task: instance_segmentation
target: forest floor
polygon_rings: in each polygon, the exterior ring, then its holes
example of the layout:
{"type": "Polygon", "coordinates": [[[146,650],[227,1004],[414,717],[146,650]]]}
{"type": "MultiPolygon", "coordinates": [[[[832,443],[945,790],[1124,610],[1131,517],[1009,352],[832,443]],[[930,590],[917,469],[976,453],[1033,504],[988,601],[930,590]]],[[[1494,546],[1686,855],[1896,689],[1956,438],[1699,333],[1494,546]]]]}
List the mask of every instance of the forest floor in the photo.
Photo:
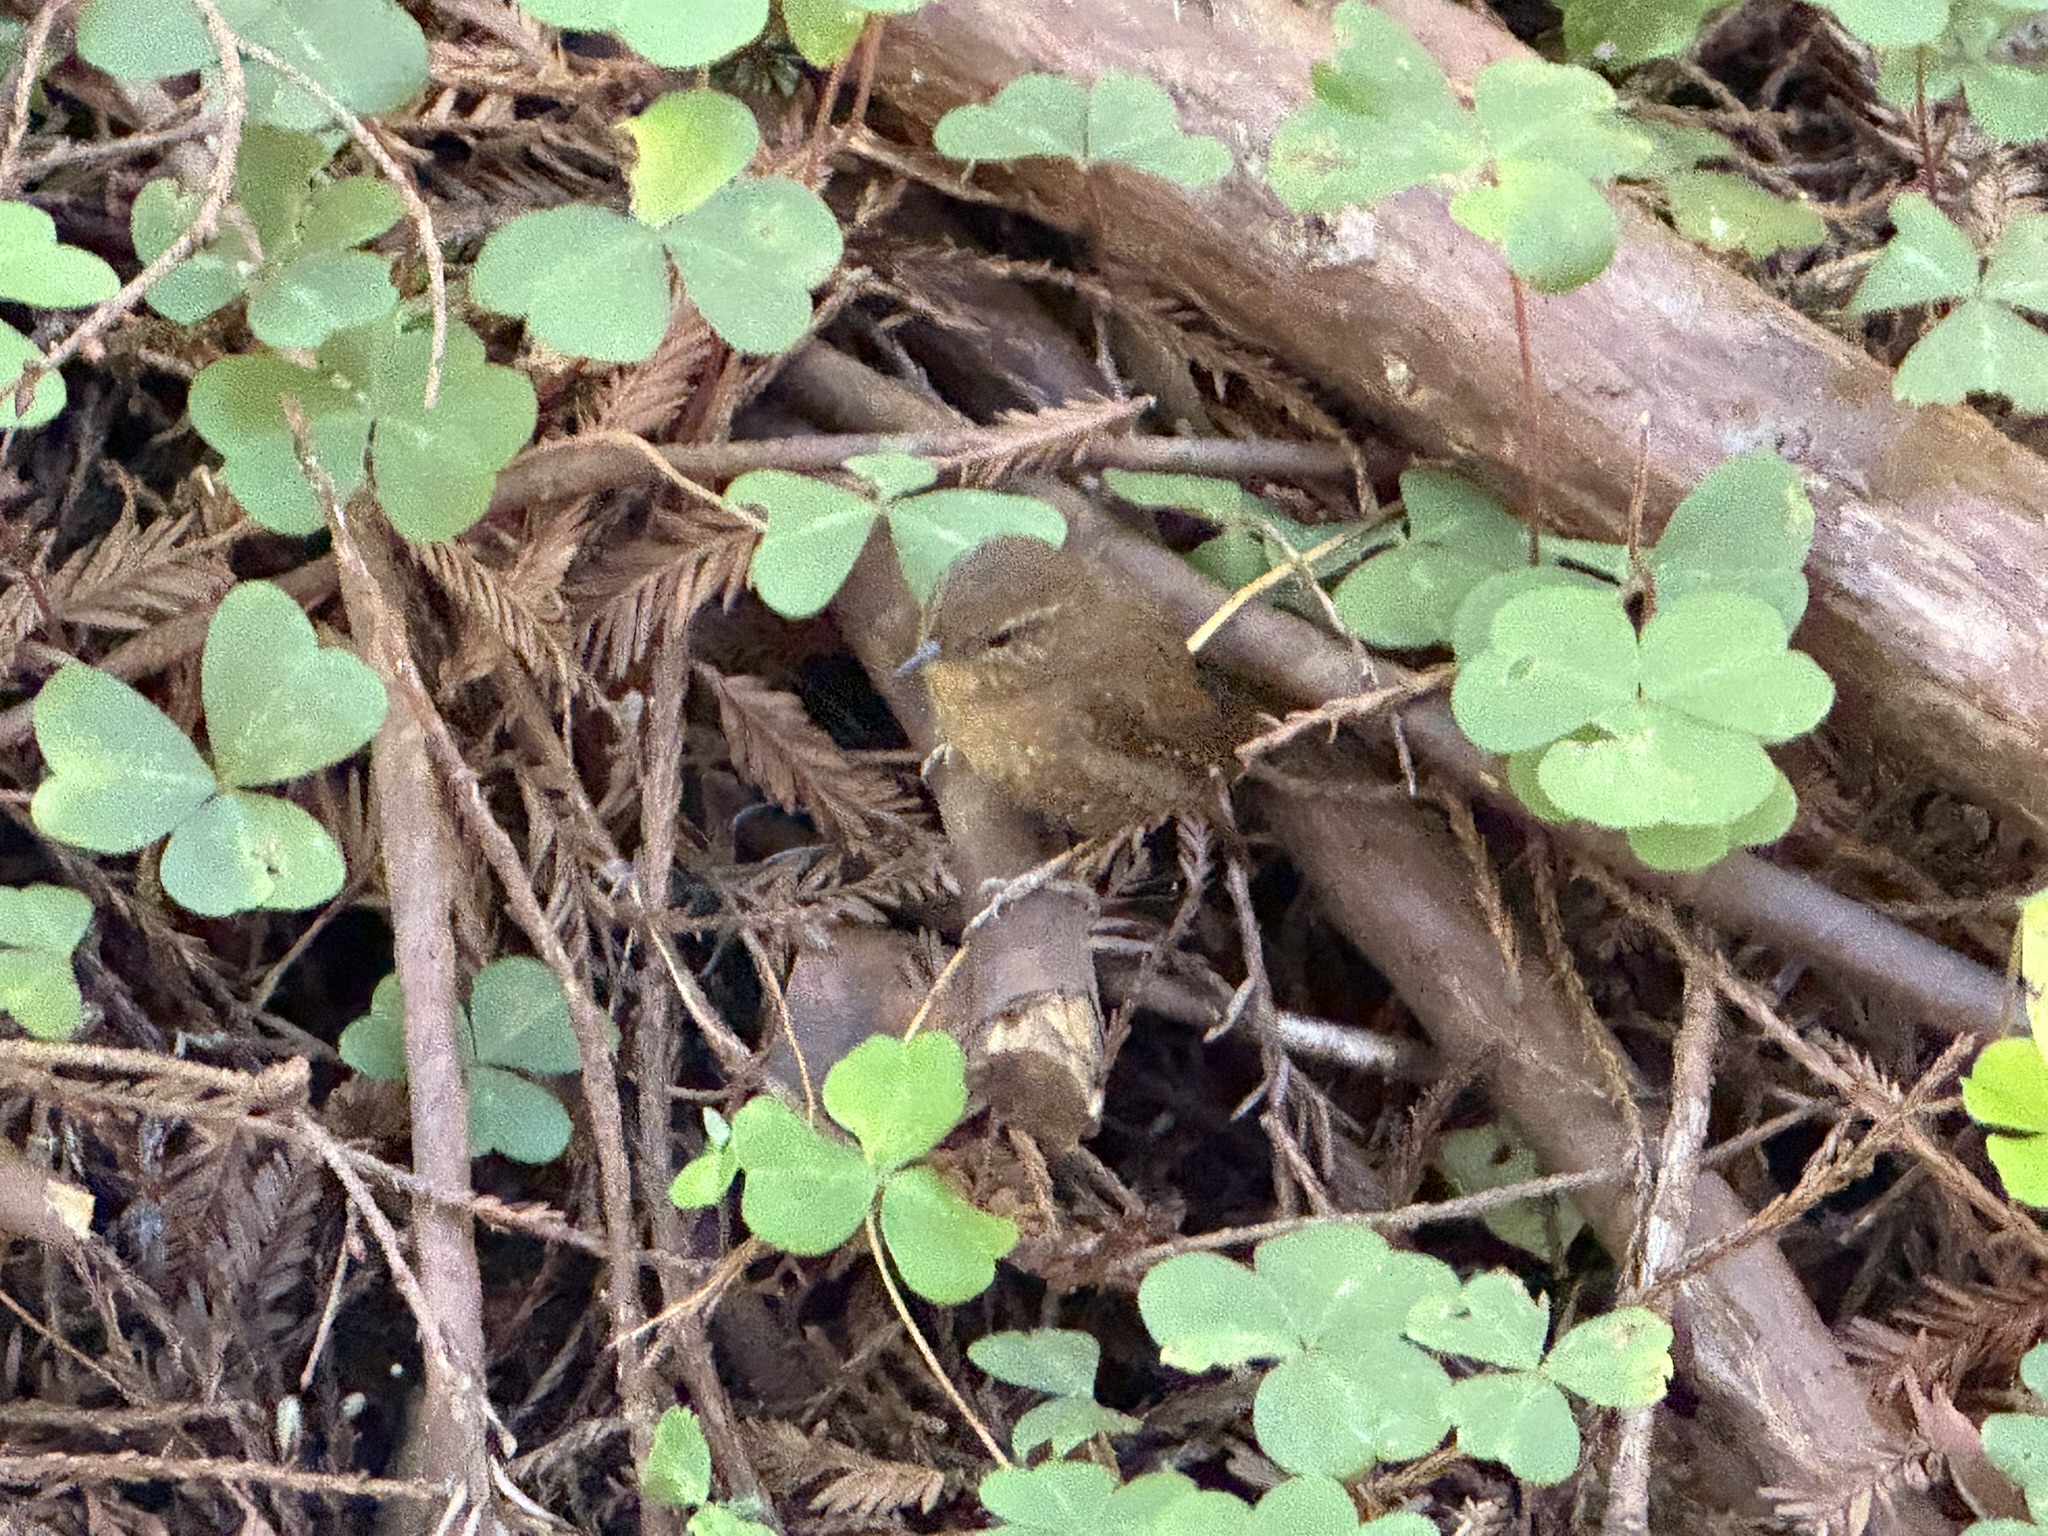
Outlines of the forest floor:
{"type": "MultiPolygon", "coordinates": [[[[746,1247],[738,1210],[680,1213],[666,1195],[715,1110],[825,1068],[872,1030],[902,1030],[946,967],[989,877],[1016,876],[1062,843],[1030,820],[933,795],[907,599],[871,550],[841,601],[815,620],[780,619],[747,586],[755,529],[709,494],[748,467],[828,468],[890,433],[967,483],[1043,493],[1076,517],[1076,543],[1135,576],[1191,631],[1220,597],[1147,559],[1197,542],[1195,519],[1138,513],[1103,490],[1105,467],[1224,474],[1307,525],[1382,514],[1423,448],[1141,267],[1113,260],[998,170],[962,180],[887,88],[860,61],[830,80],[768,42],[711,71],[762,117],[765,160],[815,178],[848,239],[811,337],[783,357],[736,356],[682,303],[657,354],[636,366],[574,363],[524,343],[518,323],[473,314],[492,356],[533,380],[541,425],[481,524],[448,546],[395,548],[383,574],[433,709],[470,778],[418,764],[460,830],[441,849],[458,971],[540,948],[534,920],[621,1033],[615,1087],[569,1089],[576,1136],[551,1164],[477,1158],[463,1187],[422,1187],[403,1088],[349,1072],[336,1043],[393,963],[394,824],[360,760],[296,793],[341,843],[351,882],[320,912],[195,919],[164,897],[154,859],[96,859],[36,835],[25,804],[42,771],[22,709],[8,719],[6,878],[79,886],[98,912],[78,960],[91,1023],[73,1043],[0,1042],[0,1128],[41,1175],[91,1194],[91,1234],[75,1241],[15,1219],[0,1279],[0,1532],[311,1533],[433,1528],[446,1501],[417,1473],[428,1386],[421,1309],[469,1283],[491,1416],[468,1431],[506,1490],[492,1516],[519,1530],[679,1529],[641,1497],[635,1460],[656,1412],[688,1402],[705,1422],[720,1488],[794,1536],[979,1530],[988,1452],[932,1375],[936,1363],[1000,1440],[1035,1399],[970,1364],[967,1344],[999,1328],[1081,1328],[1100,1341],[1099,1401],[1144,1421],[1114,1452],[1124,1475],[1170,1467],[1251,1498],[1280,1475],[1253,1439],[1249,1378],[1163,1368],[1134,1301],[1145,1268],[1182,1250],[1232,1254],[1306,1214],[1354,1213],[1465,1274],[1507,1268],[1570,1320],[1633,1298],[1679,1312],[1678,1376],[1650,1431],[1651,1530],[1954,1530],[1998,1498],[1971,1426],[2010,1401],[2019,1359],[2048,1326],[2047,1241],[2000,1189],[1955,1089],[1978,1035],[1997,1032],[2016,899],[2041,881],[2038,828],[1839,721],[1776,754],[1801,798],[1796,828],[1762,857],[1777,902],[1866,926],[1849,961],[1771,918],[1744,925],[1520,814],[1439,749],[1442,676],[1424,673],[1351,709],[1284,695],[1310,644],[1256,610],[1235,623],[1254,690],[1293,736],[1238,793],[1242,839],[1169,825],[1132,835],[976,934],[978,980],[948,987],[938,1018],[981,1060],[988,1003],[1058,995],[1085,1015],[1080,1115],[1009,1082],[937,1154],[945,1173],[1023,1232],[989,1292],[961,1308],[909,1304],[933,1356],[918,1351],[866,1249],[801,1260],[746,1247]],[[1666,1124],[1691,1115],[1704,1132],[1684,1190],[1657,1178],[1666,1124]],[[1965,998],[1939,1019],[1913,987],[1933,977],[1965,998]],[[1458,1199],[1546,1175],[1541,1198],[1458,1199]],[[441,1266],[473,1242],[471,1280],[441,1266]]],[[[109,665],[191,723],[205,616],[232,578],[282,581],[331,638],[347,629],[329,542],[270,535],[243,517],[184,411],[199,366],[248,344],[232,315],[186,329],[139,310],[68,371],[72,404],[56,425],[12,440],[0,486],[0,634],[17,703],[69,657],[109,665]]],[[[1726,266],[1890,363],[1912,334],[1841,312],[1893,194],[1916,183],[1920,142],[1821,12],[1757,0],[1628,90],[1736,138],[1759,176],[1831,210],[1826,248],[1726,266]]],[[[428,104],[375,121],[433,213],[455,273],[511,214],[570,200],[623,203],[623,119],[678,82],[604,39],[559,36],[488,0],[414,7],[433,44],[428,104]]],[[[1362,1514],[1409,1508],[1462,1535],[1599,1529],[1624,1432],[1616,1414],[1587,1411],[1582,1475],[1545,1489],[1448,1450],[1358,1480],[1362,1514]]],[[[168,149],[53,160],[26,191],[74,242],[133,272],[127,208],[168,149]]],[[[57,48],[24,156],[149,133],[152,107],[57,48]]],[[[2039,205],[2039,155],[1943,140],[1954,199],[1991,225],[2039,205]]],[[[1554,48],[1554,11],[1503,6],[1523,39],[1554,48]]]]}

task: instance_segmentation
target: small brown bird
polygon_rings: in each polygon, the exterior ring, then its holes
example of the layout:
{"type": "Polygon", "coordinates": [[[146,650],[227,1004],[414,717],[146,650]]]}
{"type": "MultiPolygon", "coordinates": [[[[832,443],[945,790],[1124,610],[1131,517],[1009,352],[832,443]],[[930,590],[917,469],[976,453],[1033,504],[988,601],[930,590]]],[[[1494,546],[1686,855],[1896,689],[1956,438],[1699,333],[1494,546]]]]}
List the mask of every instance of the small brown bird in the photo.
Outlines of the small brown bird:
{"type": "Polygon", "coordinates": [[[951,567],[933,598],[919,655],[941,740],[971,771],[1004,787],[1020,805],[1066,824],[1085,836],[1112,835],[1180,814],[1215,819],[1235,741],[1222,711],[1203,686],[1180,631],[1142,588],[1097,562],[1030,538],[1002,537],[976,547],[951,567]]]}

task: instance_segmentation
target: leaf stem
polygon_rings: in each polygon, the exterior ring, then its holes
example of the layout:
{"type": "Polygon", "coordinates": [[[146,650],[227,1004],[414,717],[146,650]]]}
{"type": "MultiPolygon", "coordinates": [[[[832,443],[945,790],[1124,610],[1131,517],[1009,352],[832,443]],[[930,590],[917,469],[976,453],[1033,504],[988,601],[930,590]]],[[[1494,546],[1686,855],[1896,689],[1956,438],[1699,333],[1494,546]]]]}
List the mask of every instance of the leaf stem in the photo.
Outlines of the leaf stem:
{"type": "Polygon", "coordinates": [[[1546,514],[1543,469],[1544,446],[1525,285],[1518,274],[1509,269],[1521,377],[1522,415],[1520,438],[1522,466],[1528,481],[1528,545],[1530,566],[1540,564],[1540,541],[1546,514]]]}
{"type": "Polygon", "coordinates": [[[986,1424],[968,1403],[947,1375],[930,1344],[922,1332],[894,1280],[884,1253],[872,1204],[864,1219],[864,1228],[870,1250],[891,1303],[936,1383],[999,1466],[1009,1468],[1013,1463],[986,1424]]]}

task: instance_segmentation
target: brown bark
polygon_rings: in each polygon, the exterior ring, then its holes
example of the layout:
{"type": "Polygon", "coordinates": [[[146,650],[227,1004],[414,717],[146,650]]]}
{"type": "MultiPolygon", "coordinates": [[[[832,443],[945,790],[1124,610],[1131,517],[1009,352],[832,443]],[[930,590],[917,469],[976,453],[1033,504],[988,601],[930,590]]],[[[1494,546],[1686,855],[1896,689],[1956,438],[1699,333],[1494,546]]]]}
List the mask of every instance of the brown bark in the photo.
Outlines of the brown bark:
{"type": "MultiPolygon", "coordinates": [[[[1718,461],[1759,446],[1774,447],[1804,471],[1821,521],[1810,571],[1816,600],[1800,638],[1837,680],[1837,721],[1919,759],[1939,781],[2031,819],[2048,816],[2048,466],[1966,409],[1906,407],[1891,400],[1889,371],[1627,205],[1611,270],[1580,291],[1532,303],[1533,341],[1544,399],[1544,504],[1576,533],[1620,535],[1642,414],[1650,414],[1648,481],[1652,525],[1718,461]]],[[[1073,167],[1041,159],[977,172],[979,180],[1011,177],[1069,225],[1097,210],[1096,248],[1103,266],[1134,269],[1190,296],[1227,328],[1273,350],[1427,453],[1451,458],[1510,491],[1520,431],[1519,366],[1506,273],[1497,253],[1454,225],[1436,194],[1422,189],[1334,218],[1325,233],[1287,212],[1260,179],[1242,169],[1214,188],[1191,194],[1153,177],[1102,166],[1091,196],[1073,167]]],[[[1326,16],[1283,0],[1220,0],[1211,11],[1161,0],[1046,0],[1024,7],[991,0],[949,0],[891,23],[878,90],[921,125],[1027,71],[1142,73],[1169,86],[1191,131],[1214,133],[1254,167],[1278,124],[1308,95],[1309,66],[1333,52],[1326,16]]],[[[1386,7],[1460,78],[1518,47],[1489,22],[1440,0],[1388,0],[1386,7]]]]}

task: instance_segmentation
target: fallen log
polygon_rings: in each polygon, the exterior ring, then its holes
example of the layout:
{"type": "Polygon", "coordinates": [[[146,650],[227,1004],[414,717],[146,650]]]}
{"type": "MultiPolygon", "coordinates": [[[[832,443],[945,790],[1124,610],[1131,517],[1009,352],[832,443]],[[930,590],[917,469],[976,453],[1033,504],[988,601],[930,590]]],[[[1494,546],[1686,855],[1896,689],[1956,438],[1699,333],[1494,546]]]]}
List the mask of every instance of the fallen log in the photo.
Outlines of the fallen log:
{"type": "MultiPolygon", "coordinates": [[[[2038,823],[2048,808],[2048,466],[1968,409],[1908,407],[1891,400],[1890,370],[1793,311],[1632,206],[1620,206],[1622,241],[1611,269],[1581,291],[1534,301],[1530,319],[1543,396],[1542,504],[1573,533],[1620,537],[1646,412],[1651,527],[1718,461],[1760,446],[1774,447],[1804,472],[1820,521],[1810,572],[1815,600],[1799,638],[1837,681],[1835,723],[1916,760],[1935,781],[2038,823]]],[[[1210,8],[1164,0],[1046,0],[1024,7],[991,0],[947,0],[890,23],[877,88],[892,105],[925,128],[952,105],[986,99],[1018,73],[1130,71],[1161,81],[1178,98],[1187,128],[1224,138],[1241,168],[1215,188],[1194,192],[1108,165],[1090,196],[1073,166],[1042,159],[983,169],[1071,228],[1088,212],[1099,262],[1185,294],[1230,331],[1272,351],[1420,450],[1456,461],[1526,506],[1530,479],[1514,467],[1522,430],[1518,349],[1506,272],[1497,253],[1454,224],[1436,194],[1422,188],[1317,227],[1289,213],[1253,173],[1275,127],[1307,97],[1310,65],[1333,52],[1326,16],[1284,0],[1219,0],[1210,8]]],[[[1389,0],[1385,6],[1459,79],[1520,47],[1488,20],[1439,0],[1389,0]]]]}

